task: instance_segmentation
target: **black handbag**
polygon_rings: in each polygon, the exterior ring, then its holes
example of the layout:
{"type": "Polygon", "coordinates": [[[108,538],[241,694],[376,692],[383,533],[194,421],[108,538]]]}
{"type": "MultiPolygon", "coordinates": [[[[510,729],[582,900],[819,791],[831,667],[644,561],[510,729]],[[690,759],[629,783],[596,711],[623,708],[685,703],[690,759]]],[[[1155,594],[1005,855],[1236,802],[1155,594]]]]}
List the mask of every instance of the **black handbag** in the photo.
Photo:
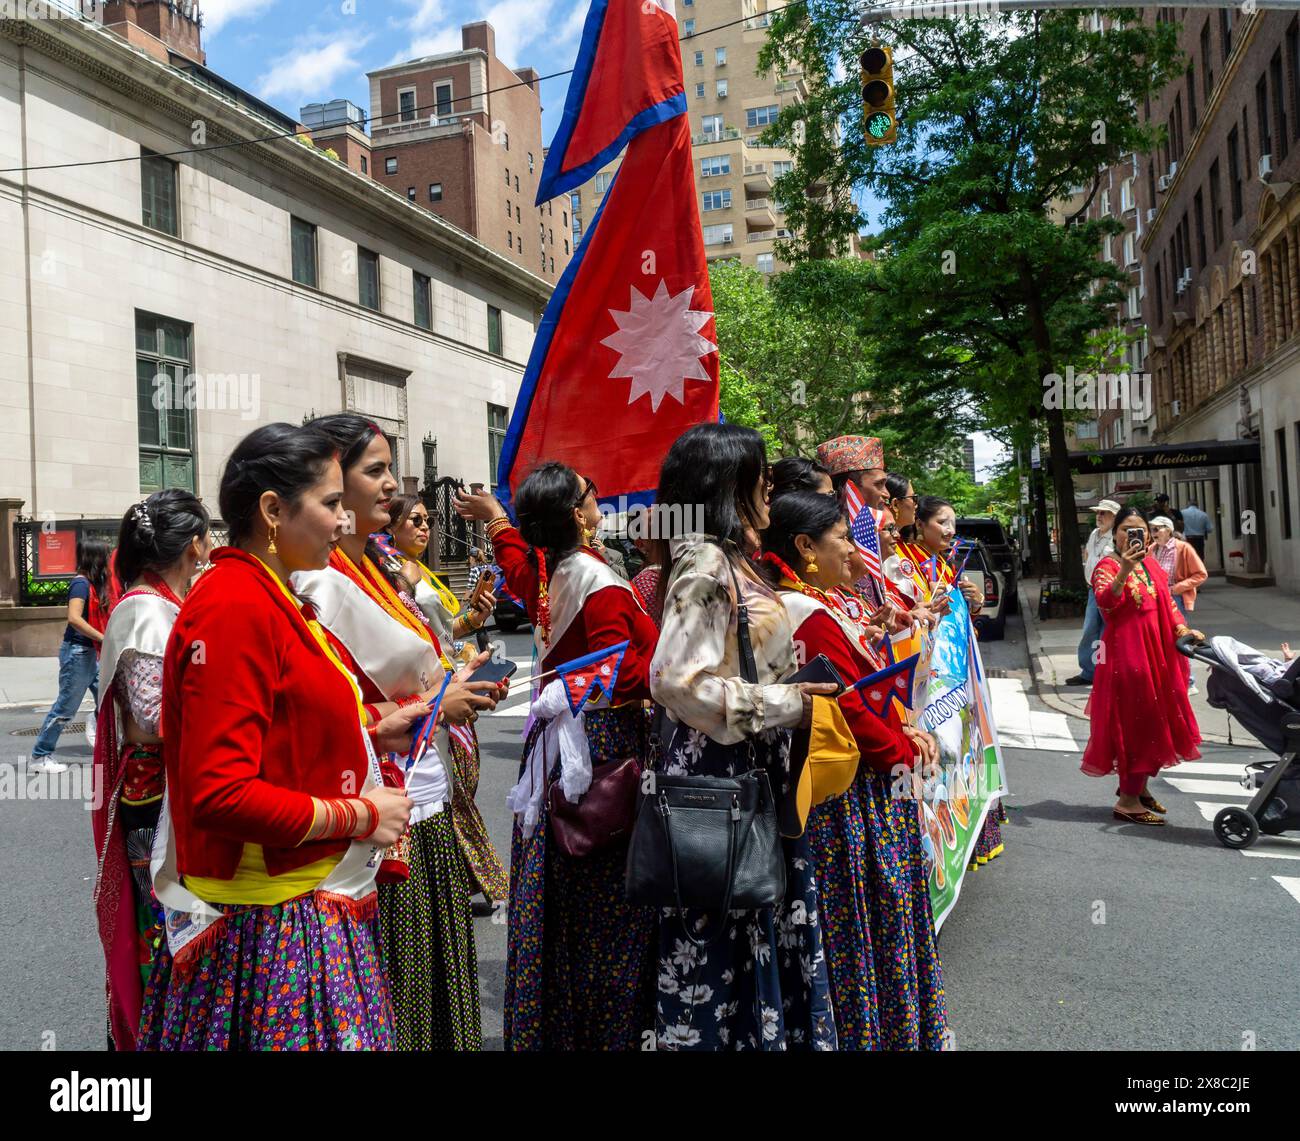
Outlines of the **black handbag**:
{"type": "MultiPolygon", "coordinates": [[[[727,912],[775,906],[785,897],[786,871],[774,800],[767,772],[753,766],[754,750],[752,740],[727,747],[712,743],[712,748],[742,751],[752,767],[734,777],[681,776],[649,771],[643,775],[626,866],[625,896],[630,904],[677,908],[686,937],[697,946],[707,947],[724,931],[727,912]],[[685,916],[688,907],[719,915],[712,934],[706,938],[695,934],[685,916]]],[[[758,679],[749,637],[747,612],[733,567],[732,572],[738,603],[737,623],[742,677],[756,684],[758,679]]],[[[676,733],[689,732],[688,727],[678,724],[676,733]]]]}

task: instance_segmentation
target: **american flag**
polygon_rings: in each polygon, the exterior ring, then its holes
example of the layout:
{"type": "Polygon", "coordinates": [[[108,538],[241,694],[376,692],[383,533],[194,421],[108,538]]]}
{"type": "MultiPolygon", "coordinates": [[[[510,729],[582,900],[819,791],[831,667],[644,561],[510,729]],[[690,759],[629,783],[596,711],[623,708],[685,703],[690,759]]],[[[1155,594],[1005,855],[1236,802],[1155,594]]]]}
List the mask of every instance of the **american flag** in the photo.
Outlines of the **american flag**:
{"type": "Polygon", "coordinates": [[[870,582],[878,604],[886,597],[884,578],[878,535],[878,527],[884,512],[867,508],[859,490],[851,480],[845,483],[844,494],[845,506],[850,518],[850,533],[867,566],[867,578],[870,582]]]}

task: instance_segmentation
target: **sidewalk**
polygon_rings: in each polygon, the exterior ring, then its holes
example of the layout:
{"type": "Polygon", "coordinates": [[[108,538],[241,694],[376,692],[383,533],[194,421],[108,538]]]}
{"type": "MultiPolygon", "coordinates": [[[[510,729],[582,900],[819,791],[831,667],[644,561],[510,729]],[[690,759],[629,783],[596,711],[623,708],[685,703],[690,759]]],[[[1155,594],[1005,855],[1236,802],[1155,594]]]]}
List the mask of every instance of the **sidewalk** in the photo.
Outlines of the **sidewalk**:
{"type": "MultiPolygon", "coordinates": [[[[44,657],[0,657],[0,709],[36,706],[43,712],[49,708],[58,692],[59,661],[56,656],[44,657]]],[[[93,708],[88,692],[82,706],[86,710],[93,708]]]]}
{"type": "MultiPolygon", "coordinates": [[[[1223,577],[1212,577],[1198,593],[1195,610],[1189,615],[1189,623],[1210,637],[1224,634],[1280,658],[1280,643],[1285,640],[1300,648],[1300,596],[1274,588],[1246,588],[1229,585],[1223,577]]],[[[1077,650],[1083,619],[1041,621],[1037,618],[1040,580],[1030,579],[1019,582],[1018,591],[1035,689],[1042,700],[1054,710],[1087,721],[1084,711],[1091,688],[1064,686],[1065,680],[1079,673],[1077,650]]],[[[1216,744],[1229,744],[1227,713],[1209,707],[1205,694],[1207,667],[1197,662],[1194,666],[1199,692],[1190,699],[1205,741],[1216,744]]],[[[1233,746],[1260,748],[1256,739],[1236,723],[1231,728],[1233,746]]]]}

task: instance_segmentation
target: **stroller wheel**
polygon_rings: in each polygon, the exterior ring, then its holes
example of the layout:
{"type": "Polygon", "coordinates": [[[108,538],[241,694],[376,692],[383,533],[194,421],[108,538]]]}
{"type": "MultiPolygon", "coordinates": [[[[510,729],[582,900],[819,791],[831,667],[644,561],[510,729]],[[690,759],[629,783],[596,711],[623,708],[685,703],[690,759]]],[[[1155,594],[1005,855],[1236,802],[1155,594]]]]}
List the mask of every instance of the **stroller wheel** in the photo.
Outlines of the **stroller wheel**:
{"type": "Polygon", "coordinates": [[[1213,824],[1214,834],[1221,844],[1232,849],[1244,849],[1250,847],[1256,840],[1260,833],[1258,822],[1248,810],[1235,806],[1222,809],[1215,817],[1213,824]]]}

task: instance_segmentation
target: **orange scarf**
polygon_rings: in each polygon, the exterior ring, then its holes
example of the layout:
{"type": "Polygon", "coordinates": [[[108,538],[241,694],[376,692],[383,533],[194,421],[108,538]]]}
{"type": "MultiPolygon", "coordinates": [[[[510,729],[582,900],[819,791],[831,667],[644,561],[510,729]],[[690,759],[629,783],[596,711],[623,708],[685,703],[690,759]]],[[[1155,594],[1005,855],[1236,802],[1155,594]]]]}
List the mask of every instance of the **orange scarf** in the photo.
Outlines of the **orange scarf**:
{"type": "Polygon", "coordinates": [[[438,640],[431,630],[411,612],[389,582],[368,558],[363,558],[359,567],[337,546],[330,554],[330,565],[342,573],[358,586],[391,617],[408,627],[434,646],[441,658],[441,649],[438,640]]]}

